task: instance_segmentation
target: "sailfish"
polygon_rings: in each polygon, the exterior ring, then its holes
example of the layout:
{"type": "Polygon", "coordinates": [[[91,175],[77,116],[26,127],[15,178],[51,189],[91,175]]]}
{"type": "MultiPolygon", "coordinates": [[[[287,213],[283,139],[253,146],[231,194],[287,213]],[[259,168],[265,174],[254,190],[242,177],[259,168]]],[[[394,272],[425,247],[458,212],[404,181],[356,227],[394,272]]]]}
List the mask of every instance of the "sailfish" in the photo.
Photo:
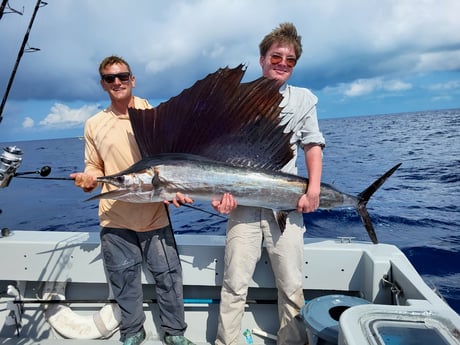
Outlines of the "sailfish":
{"type": "MultiPolygon", "coordinates": [[[[234,68],[221,68],[199,80],[176,96],[152,109],[129,109],[129,115],[135,138],[142,156],[141,160],[118,174],[98,178],[99,182],[108,183],[119,188],[95,196],[89,199],[106,198],[136,203],[159,202],[173,198],[178,191],[196,200],[209,201],[216,197],[220,198],[226,192],[232,193],[240,205],[268,208],[274,211],[281,230],[284,229],[287,213],[296,209],[298,199],[308,189],[308,178],[280,171],[294,156],[290,141],[292,134],[287,129],[280,116],[282,96],[276,81],[264,77],[248,82],[241,82],[247,68],[242,64],[234,68]]],[[[366,206],[371,196],[401,164],[397,164],[357,196],[344,193],[329,184],[321,183],[319,208],[324,209],[354,206],[360,216],[372,242],[379,243],[366,206]]]]}

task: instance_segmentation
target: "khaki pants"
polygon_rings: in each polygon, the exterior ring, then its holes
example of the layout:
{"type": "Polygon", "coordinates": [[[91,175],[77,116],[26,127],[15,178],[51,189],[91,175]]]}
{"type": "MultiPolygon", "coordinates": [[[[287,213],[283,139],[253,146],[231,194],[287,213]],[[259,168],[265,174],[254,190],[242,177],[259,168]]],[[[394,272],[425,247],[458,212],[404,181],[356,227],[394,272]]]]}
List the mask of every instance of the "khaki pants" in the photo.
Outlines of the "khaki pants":
{"type": "Polygon", "coordinates": [[[262,240],[264,240],[274,274],[278,291],[278,310],[280,327],[277,334],[278,338],[277,345],[294,345],[307,343],[306,329],[302,321],[297,318],[301,309],[305,302],[303,294],[302,279],[303,251],[303,236],[304,230],[302,214],[293,211],[289,214],[285,231],[281,233],[272,211],[258,208],[238,206],[232,213],[228,223],[225,253],[225,262],[216,345],[233,345],[244,342],[241,332],[241,324],[249,285],[257,263],[261,256],[262,240]]]}

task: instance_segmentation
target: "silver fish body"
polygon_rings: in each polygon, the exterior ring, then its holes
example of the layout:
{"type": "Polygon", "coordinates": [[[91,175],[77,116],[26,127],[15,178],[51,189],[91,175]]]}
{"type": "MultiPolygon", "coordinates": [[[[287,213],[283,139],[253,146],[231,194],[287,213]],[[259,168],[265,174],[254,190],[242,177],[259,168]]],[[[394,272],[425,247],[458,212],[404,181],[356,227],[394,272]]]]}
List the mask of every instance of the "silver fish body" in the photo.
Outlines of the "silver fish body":
{"type": "MultiPolygon", "coordinates": [[[[106,198],[135,203],[161,202],[173,199],[178,191],[196,200],[210,201],[214,198],[220,198],[224,193],[229,192],[238,200],[239,205],[259,207],[270,209],[277,211],[277,220],[282,230],[286,212],[296,209],[298,198],[307,191],[308,179],[303,177],[272,170],[242,167],[215,161],[197,155],[171,153],[156,155],[152,157],[143,159],[126,170],[111,176],[99,177],[97,181],[117,186],[116,190],[111,191],[94,196],[88,200],[106,198]]],[[[359,194],[354,196],[341,192],[329,184],[321,183],[319,208],[324,209],[353,206],[357,211],[373,243],[379,243],[370,217],[366,207],[367,203],[371,197],[379,188],[399,167],[400,163],[390,169],[359,194]]]]}
{"type": "MultiPolygon", "coordinates": [[[[210,201],[214,198],[220,198],[224,193],[229,192],[238,200],[239,205],[252,206],[278,210],[291,210],[296,209],[297,202],[300,196],[306,192],[309,179],[299,176],[275,171],[242,167],[214,161],[198,156],[182,154],[166,154],[144,159],[135,165],[135,172],[131,169],[116,175],[101,177],[97,181],[117,186],[117,190],[102,194],[94,198],[109,198],[127,202],[138,203],[160,202],[174,198],[177,192],[189,195],[194,200],[210,201]]],[[[355,206],[358,202],[356,197],[341,192],[327,184],[321,184],[320,208],[327,209],[346,206],[355,206]]]]}

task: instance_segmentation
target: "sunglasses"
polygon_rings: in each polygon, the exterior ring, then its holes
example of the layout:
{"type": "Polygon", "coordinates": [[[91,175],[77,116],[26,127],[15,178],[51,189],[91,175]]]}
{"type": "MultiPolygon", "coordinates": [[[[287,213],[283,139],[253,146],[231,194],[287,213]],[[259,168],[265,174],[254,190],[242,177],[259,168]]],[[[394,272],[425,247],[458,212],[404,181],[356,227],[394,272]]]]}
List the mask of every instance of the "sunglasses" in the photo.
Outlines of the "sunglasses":
{"type": "MultiPolygon", "coordinates": [[[[274,65],[276,65],[282,62],[283,58],[282,56],[278,55],[271,55],[270,58],[270,63],[274,65]]],[[[297,59],[293,57],[286,57],[285,60],[286,60],[286,64],[289,68],[293,68],[296,64],[297,63],[297,59]]]]}
{"type": "Polygon", "coordinates": [[[117,77],[121,82],[125,82],[128,81],[131,76],[131,73],[129,72],[121,72],[123,73],[113,74],[105,74],[101,75],[101,79],[107,83],[113,83],[117,77]]]}

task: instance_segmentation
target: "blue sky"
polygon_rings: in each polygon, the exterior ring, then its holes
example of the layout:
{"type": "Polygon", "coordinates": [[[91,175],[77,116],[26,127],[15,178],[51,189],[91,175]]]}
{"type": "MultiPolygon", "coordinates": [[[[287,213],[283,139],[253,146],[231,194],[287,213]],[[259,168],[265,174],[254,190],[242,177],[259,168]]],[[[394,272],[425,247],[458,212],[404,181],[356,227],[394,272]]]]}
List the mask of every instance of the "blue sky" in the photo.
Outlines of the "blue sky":
{"type": "MultiPolygon", "coordinates": [[[[107,96],[100,88],[97,70],[100,61],[107,55],[120,55],[129,61],[137,80],[135,94],[147,98],[154,104],[176,95],[199,79],[221,67],[248,64],[245,80],[253,80],[260,76],[258,45],[263,36],[283,21],[293,22],[302,36],[304,52],[295,69],[291,84],[310,88],[319,98],[318,119],[441,109],[460,108],[460,0],[293,0],[289,1],[269,0],[171,0],[162,2],[147,0],[126,1],[108,0],[47,0],[48,5],[39,9],[26,47],[41,49],[37,52],[23,54],[0,124],[0,142],[80,136],[86,119],[108,105],[107,96]]],[[[8,13],[14,8],[24,14],[6,13],[0,20],[1,63],[0,68],[0,91],[3,96],[36,2],[32,0],[9,0],[8,13]]]]}

